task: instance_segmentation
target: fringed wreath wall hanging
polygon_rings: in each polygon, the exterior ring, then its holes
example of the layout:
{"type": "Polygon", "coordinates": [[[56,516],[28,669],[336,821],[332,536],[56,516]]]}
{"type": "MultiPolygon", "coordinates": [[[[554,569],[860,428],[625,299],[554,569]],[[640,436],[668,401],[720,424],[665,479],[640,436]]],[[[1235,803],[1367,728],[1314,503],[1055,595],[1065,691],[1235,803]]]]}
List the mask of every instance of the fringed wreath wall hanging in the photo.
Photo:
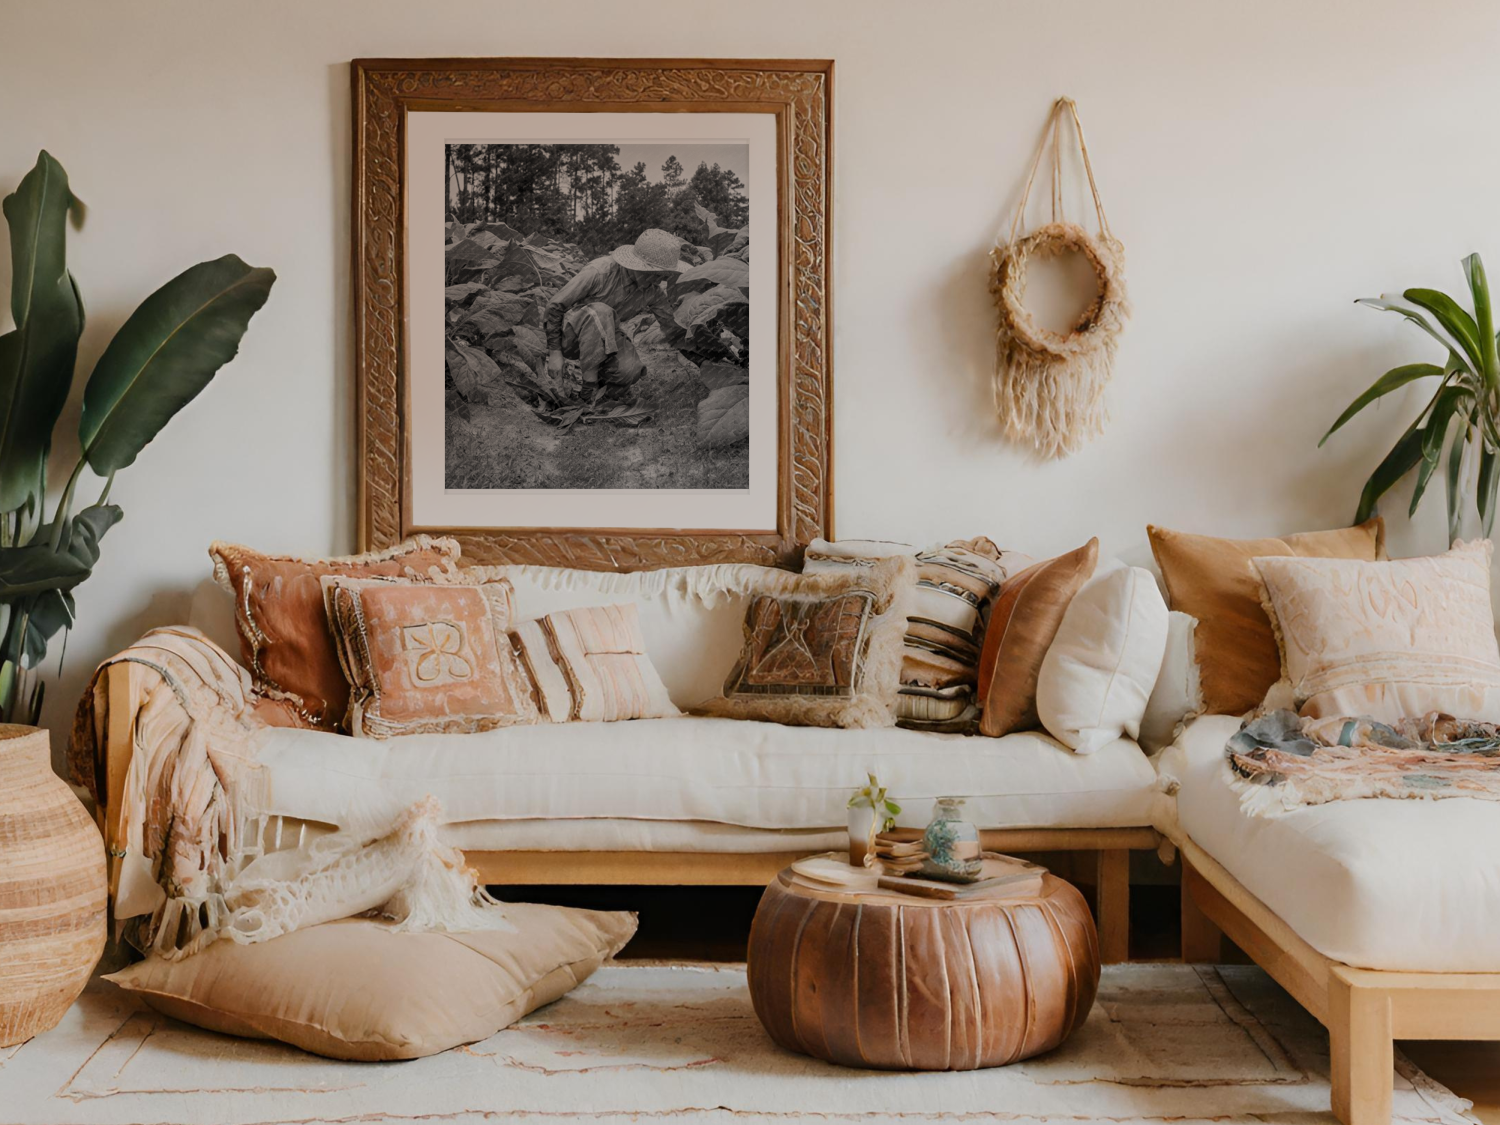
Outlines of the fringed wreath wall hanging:
{"type": "Polygon", "coordinates": [[[998,311],[997,350],[994,387],[997,412],[1008,438],[1032,447],[1042,458],[1057,459],[1071,454],[1102,431],[1106,416],[1104,393],[1111,375],[1118,337],[1130,313],[1123,272],[1123,248],[1110,231],[1073,99],[1061,98],[1054,104],[1006,241],[997,240],[992,255],[990,288],[998,311]],[[1079,253],[1095,271],[1096,294],[1068,332],[1058,333],[1040,325],[1024,303],[1029,263],[1070,253],[1079,253]],[[1070,118],[1096,211],[1098,236],[1063,217],[1060,145],[1064,114],[1070,118]],[[1052,221],[1020,238],[1026,206],[1050,136],[1052,152],[1052,221]]]}

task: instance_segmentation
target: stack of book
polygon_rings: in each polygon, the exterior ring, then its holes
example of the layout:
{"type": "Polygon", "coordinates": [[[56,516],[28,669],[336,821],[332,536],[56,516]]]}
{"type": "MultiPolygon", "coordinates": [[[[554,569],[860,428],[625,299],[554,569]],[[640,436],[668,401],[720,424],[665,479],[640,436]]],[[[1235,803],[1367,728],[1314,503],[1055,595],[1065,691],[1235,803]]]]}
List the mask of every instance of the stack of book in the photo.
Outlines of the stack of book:
{"type": "Polygon", "coordinates": [[[876,835],[874,853],[878,864],[885,874],[895,876],[918,872],[929,857],[921,838],[914,840],[900,840],[883,833],[876,835]]]}

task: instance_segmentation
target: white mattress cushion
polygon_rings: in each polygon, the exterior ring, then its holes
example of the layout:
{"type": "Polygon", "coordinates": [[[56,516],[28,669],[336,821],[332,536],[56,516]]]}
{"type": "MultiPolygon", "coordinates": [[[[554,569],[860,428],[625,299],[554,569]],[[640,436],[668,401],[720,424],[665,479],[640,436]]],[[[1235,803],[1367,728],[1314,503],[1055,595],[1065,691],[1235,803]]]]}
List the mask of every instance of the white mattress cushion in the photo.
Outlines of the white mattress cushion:
{"type": "Polygon", "coordinates": [[[1363,968],[1403,971],[1500,972],[1500,804],[1472,799],[1360,799],[1304,808],[1276,817],[1252,817],[1242,812],[1224,761],[1224,745],[1241,724],[1238,718],[1207,715],[1190,723],[1176,744],[1161,755],[1157,765],[1164,779],[1176,780],[1175,813],[1159,825],[1169,835],[1185,834],[1318,951],[1337,961],[1363,968]]]}
{"type": "Polygon", "coordinates": [[[447,822],[520,819],[623,818],[713,822],[757,828],[836,828],[846,824],[846,799],[872,770],[904,806],[902,824],[925,825],[936,796],[968,796],[970,817],[982,827],[1142,826],[1150,824],[1157,781],[1152,765],[1134,743],[1120,739],[1090,756],[1077,756],[1041,732],[985,739],[890,728],[855,731],[789,726],[739,720],[686,717],[601,724],[575,723],[514,727],[476,734],[415,735],[380,743],[321,732],[281,728],[260,730],[249,741],[247,761],[220,763],[250,770],[237,784],[251,810],[358,829],[378,828],[412,803],[432,794],[441,801],[447,822]]]}

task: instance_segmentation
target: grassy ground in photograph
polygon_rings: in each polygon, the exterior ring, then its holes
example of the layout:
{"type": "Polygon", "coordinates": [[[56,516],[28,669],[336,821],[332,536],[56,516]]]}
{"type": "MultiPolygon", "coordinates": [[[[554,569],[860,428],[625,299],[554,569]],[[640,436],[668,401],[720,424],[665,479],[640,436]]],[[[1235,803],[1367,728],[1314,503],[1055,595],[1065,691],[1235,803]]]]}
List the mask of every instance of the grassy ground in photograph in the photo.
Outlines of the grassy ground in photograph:
{"type": "Polygon", "coordinates": [[[670,347],[649,345],[638,348],[647,371],[635,386],[641,404],[653,417],[638,428],[604,423],[576,424],[566,433],[540,419],[503,383],[498,380],[485,388],[489,404],[471,404],[468,422],[450,413],[446,422],[445,450],[446,484],[451,489],[747,489],[749,481],[748,441],[727,448],[707,449],[697,445],[697,403],[708,394],[695,366],[670,347]]]}

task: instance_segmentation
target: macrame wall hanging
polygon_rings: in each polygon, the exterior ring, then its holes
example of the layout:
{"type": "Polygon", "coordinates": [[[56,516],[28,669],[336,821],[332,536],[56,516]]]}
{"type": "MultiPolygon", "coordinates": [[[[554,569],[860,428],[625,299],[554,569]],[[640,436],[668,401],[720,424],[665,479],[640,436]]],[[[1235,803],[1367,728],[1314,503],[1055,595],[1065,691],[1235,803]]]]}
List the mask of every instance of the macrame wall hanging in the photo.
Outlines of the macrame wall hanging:
{"type": "Polygon", "coordinates": [[[991,290],[998,312],[997,348],[994,389],[997,411],[1008,438],[1033,448],[1042,458],[1057,459],[1071,454],[1101,432],[1106,418],[1104,392],[1111,375],[1118,337],[1129,314],[1123,271],[1123,248],[1110,230],[1093,172],[1077,109],[1071,97],[1055,101],[1007,238],[1003,229],[992,251],[991,290]],[[1068,253],[1079,253],[1095,271],[1096,294],[1068,332],[1059,334],[1039,324],[1024,303],[1029,264],[1068,253]],[[1066,116],[1071,124],[1096,211],[1097,236],[1064,217],[1061,148],[1066,116]],[[1027,204],[1050,138],[1052,157],[1051,221],[1021,238],[1027,204]]]}

